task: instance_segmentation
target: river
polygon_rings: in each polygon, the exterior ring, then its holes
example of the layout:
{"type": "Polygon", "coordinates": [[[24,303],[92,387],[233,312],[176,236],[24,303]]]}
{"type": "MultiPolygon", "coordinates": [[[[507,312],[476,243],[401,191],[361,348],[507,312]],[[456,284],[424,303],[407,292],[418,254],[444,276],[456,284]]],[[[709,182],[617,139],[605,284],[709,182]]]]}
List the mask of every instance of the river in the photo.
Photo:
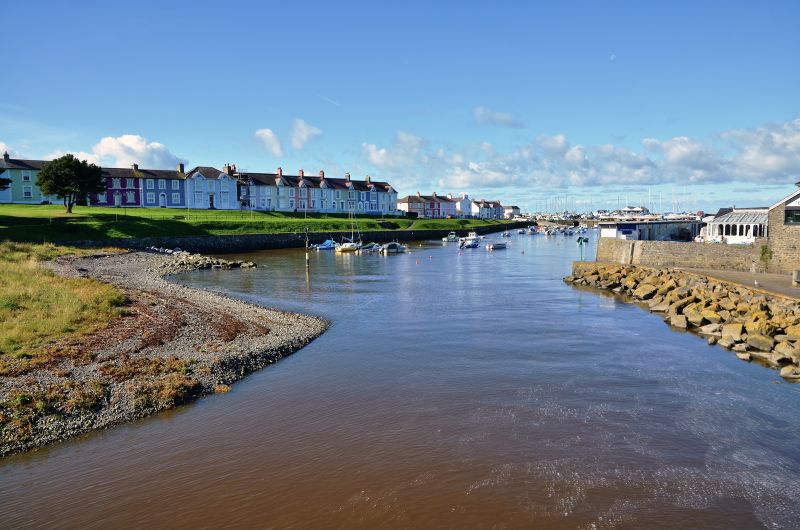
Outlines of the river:
{"type": "MultiPolygon", "coordinates": [[[[775,371],[739,360],[731,353],[688,333],[674,332],[656,315],[602,293],[573,288],[561,281],[578,255],[575,238],[513,235],[508,250],[459,249],[439,243],[414,244],[410,253],[391,256],[312,253],[308,278],[300,249],[247,254],[259,267],[253,270],[203,271],[181,275],[176,281],[214,289],[269,306],[320,315],[333,322],[324,335],[298,353],[235,384],[230,393],[212,396],[142,421],[85,436],[0,462],[0,527],[101,528],[119,527],[420,528],[796,528],[800,519],[800,385],[783,384],[775,371]]],[[[594,256],[593,240],[585,252],[594,256]]]]}

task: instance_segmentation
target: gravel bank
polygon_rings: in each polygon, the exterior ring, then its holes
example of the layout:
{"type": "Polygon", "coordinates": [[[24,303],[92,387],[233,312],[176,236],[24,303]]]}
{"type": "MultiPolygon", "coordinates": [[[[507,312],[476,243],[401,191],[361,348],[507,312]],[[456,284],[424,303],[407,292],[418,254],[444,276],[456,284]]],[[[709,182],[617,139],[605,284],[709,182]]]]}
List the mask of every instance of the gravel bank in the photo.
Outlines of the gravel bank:
{"type": "MultiPolygon", "coordinates": [[[[174,257],[152,253],[133,252],[123,254],[85,258],[60,258],[45,265],[62,276],[92,278],[115,285],[123,291],[130,301],[124,315],[107,328],[87,337],[58,345],[65,353],[48,365],[11,376],[0,377],[0,397],[26,395],[40,409],[27,420],[5,425],[0,442],[0,456],[27,450],[86,432],[137,419],[210,393],[227,391],[231,383],[300,349],[326,330],[329,322],[319,318],[269,309],[231,298],[219,293],[185,287],[165,280],[161,274],[174,257]],[[46,396],[60,395],[51,403],[46,396]]],[[[245,274],[251,271],[237,270],[230,274],[245,274]]]]}

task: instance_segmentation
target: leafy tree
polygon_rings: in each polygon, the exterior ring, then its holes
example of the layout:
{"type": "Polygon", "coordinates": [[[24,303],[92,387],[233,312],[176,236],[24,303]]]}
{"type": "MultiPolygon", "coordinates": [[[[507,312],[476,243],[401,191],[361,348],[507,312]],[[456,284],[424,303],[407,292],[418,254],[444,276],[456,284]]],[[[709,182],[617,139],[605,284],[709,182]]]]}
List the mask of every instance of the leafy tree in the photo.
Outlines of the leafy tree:
{"type": "Polygon", "coordinates": [[[0,177],[0,192],[9,188],[12,181],[11,179],[0,177]]]}
{"type": "Polygon", "coordinates": [[[78,200],[84,198],[91,193],[99,193],[105,190],[105,186],[102,176],[102,170],[98,166],[76,158],[72,154],[68,154],[46,163],[42,167],[37,178],[37,184],[44,195],[55,195],[62,199],[67,213],[72,213],[72,209],[78,200]]]}

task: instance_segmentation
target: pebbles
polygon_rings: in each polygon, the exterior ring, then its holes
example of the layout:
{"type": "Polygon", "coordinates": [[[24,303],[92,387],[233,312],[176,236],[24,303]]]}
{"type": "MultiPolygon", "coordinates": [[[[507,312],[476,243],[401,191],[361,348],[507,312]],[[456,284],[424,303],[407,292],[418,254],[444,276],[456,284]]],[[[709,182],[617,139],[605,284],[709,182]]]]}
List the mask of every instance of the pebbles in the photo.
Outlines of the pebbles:
{"type": "Polygon", "coordinates": [[[16,377],[0,377],[0,396],[7,396],[16,391],[36,392],[59,386],[101,384],[104,392],[94,406],[78,411],[61,410],[58,414],[41,415],[32,421],[29,435],[21,436],[6,429],[0,442],[0,456],[59,441],[78,434],[143,417],[205,394],[224,391],[233,382],[300,349],[326,330],[329,322],[319,318],[265,308],[231,298],[221,293],[190,288],[166,281],[162,276],[177,270],[173,262],[205,263],[216,258],[186,259],[189,254],[177,249],[170,252],[134,252],[85,258],[61,258],[44,264],[62,276],[94,278],[118,286],[129,297],[128,315],[115,320],[110,327],[80,341],[87,354],[79,359],[65,357],[56,364],[45,366],[16,377]]]}
{"type": "Polygon", "coordinates": [[[800,303],[794,300],[757,293],[745,287],[687,273],[674,269],[653,269],[623,265],[598,263],[577,265],[572,275],[563,279],[567,282],[611,291],[633,301],[644,303],[651,311],[662,313],[665,320],[673,327],[690,330],[706,337],[708,344],[717,344],[733,351],[743,360],[755,359],[780,370],[781,376],[787,379],[800,379],[800,303]]]}

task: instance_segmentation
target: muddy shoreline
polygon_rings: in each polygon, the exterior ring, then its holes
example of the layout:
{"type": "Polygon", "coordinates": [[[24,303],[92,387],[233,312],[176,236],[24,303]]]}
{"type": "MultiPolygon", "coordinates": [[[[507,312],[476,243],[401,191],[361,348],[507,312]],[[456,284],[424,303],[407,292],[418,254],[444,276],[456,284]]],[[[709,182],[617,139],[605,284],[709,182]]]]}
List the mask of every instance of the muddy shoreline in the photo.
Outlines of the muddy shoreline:
{"type": "MultiPolygon", "coordinates": [[[[145,252],[128,253],[80,258],[59,258],[43,265],[62,276],[91,278],[117,286],[128,299],[123,315],[95,334],[56,345],[65,353],[46,365],[0,377],[0,395],[7,404],[12,397],[26,416],[17,415],[3,426],[0,442],[0,456],[26,451],[91,431],[135,420],[215,392],[227,392],[230,384],[300,349],[325,331],[330,323],[320,318],[266,308],[231,298],[221,293],[187,287],[168,281],[162,274],[170,271],[174,256],[145,252]]],[[[237,269],[229,274],[252,274],[251,269],[237,269]]]]}

